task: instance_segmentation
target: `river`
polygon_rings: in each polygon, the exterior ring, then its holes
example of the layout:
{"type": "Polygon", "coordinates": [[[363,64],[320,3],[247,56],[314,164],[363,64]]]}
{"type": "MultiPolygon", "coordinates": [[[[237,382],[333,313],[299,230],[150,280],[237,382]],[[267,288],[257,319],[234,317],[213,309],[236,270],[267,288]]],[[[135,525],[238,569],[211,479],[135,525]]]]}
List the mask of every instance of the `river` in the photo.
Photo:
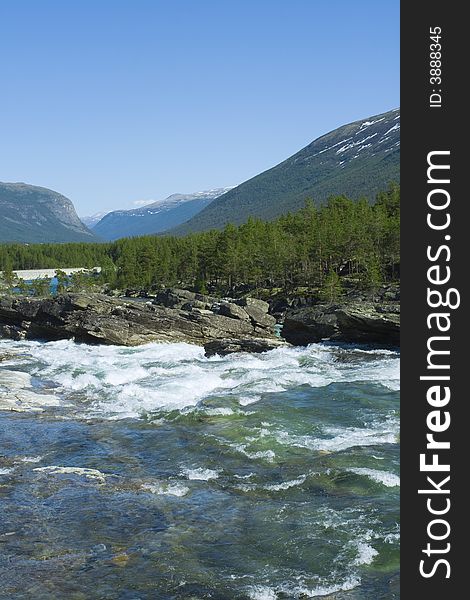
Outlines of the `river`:
{"type": "Polygon", "coordinates": [[[321,597],[342,600],[373,600],[398,598],[399,536],[399,355],[397,351],[340,345],[317,344],[302,348],[282,348],[260,355],[243,354],[206,358],[202,348],[184,344],[151,344],[135,348],[92,346],[66,341],[43,343],[0,340],[0,496],[3,508],[0,529],[0,599],[132,600],[201,599],[226,600],[273,600],[321,597]]]}

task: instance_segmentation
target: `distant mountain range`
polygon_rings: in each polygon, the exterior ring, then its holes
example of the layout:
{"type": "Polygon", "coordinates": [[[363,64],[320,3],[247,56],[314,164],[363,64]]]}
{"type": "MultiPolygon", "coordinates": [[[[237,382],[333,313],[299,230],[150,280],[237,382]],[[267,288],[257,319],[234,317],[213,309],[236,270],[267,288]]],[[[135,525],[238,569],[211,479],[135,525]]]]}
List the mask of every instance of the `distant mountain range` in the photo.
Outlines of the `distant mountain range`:
{"type": "Polygon", "coordinates": [[[91,229],[105,216],[110,212],[112,211],[102,211],[92,215],[83,217],[80,217],[80,219],[85,226],[90,229],[91,229]]]}
{"type": "Polygon", "coordinates": [[[228,223],[241,224],[251,216],[269,220],[281,214],[297,210],[303,206],[308,197],[321,204],[331,195],[344,194],[354,199],[365,196],[372,202],[378,192],[385,189],[391,181],[400,182],[400,115],[399,108],[391,111],[345,125],[319,138],[280,164],[241,184],[221,196],[187,222],[173,229],[169,233],[179,235],[221,227],[228,223]]]}
{"type": "Polygon", "coordinates": [[[400,111],[397,109],[343,126],[317,139],[300,151],[278,165],[233,188],[220,188],[189,194],[174,194],[165,199],[130,210],[118,210],[79,219],[71,201],[63,195],[48,189],[22,183],[0,183],[0,242],[90,242],[161,233],[179,235],[221,227],[228,223],[241,224],[251,216],[269,220],[281,214],[300,209],[309,197],[320,205],[331,195],[344,194],[354,199],[365,197],[373,201],[377,193],[385,189],[391,181],[400,181],[400,111]]]}
{"type": "Polygon", "coordinates": [[[163,200],[160,200],[136,209],[112,211],[96,221],[97,215],[82,219],[88,225],[93,228],[94,233],[107,240],[113,240],[124,237],[142,236],[148,234],[160,233],[187,221],[210,204],[214,200],[233,188],[218,188],[210,190],[188,194],[174,194],[163,200]]]}
{"type": "Polygon", "coordinates": [[[24,242],[28,243],[43,242],[94,242],[101,240],[83,224],[78,217],[71,201],[63,195],[46,188],[20,183],[0,183],[0,242],[24,242]]]}

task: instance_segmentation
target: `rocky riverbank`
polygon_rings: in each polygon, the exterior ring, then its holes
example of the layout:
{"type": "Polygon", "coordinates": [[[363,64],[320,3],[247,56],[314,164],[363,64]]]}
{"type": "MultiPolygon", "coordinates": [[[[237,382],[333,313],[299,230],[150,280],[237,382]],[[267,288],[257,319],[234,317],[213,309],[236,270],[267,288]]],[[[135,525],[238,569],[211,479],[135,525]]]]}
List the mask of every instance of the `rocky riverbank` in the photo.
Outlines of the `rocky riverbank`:
{"type": "Polygon", "coordinates": [[[256,298],[222,299],[172,288],[159,291],[153,299],[117,298],[95,293],[71,293],[45,299],[9,296],[0,297],[0,336],[13,339],[39,339],[52,340],[72,338],[81,342],[131,346],[135,346],[150,342],[183,342],[205,346],[207,355],[241,352],[263,352],[285,344],[304,345],[325,340],[359,343],[372,343],[395,346],[399,345],[400,313],[398,288],[385,290],[373,299],[351,295],[344,297],[340,303],[299,302],[286,298],[284,309],[279,312],[279,300],[270,304],[256,298]],[[281,338],[275,332],[276,321],[283,324],[281,338]]]}
{"type": "Polygon", "coordinates": [[[327,339],[332,341],[399,346],[400,338],[400,312],[399,305],[395,303],[356,302],[344,304],[322,304],[311,307],[287,310],[282,333],[284,338],[290,343],[296,345],[306,345],[327,339]]]}
{"type": "Polygon", "coordinates": [[[333,341],[352,343],[375,344],[384,346],[400,346],[400,288],[398,284],[385,284],[372,293],[362,292],[354,288],[347,289],[341,299],[333,303],[325,303],[310,297],[296,297],[287,299],[283,306],[279,301],[271,307],[271,312],[284,308],[280,316],[283,322],[283,337],[290,343],[296,345],[306,345],[327,339],[333,341]]]}
{"type": "Polygon", "coordinates": [[[42,299],[18,297],[4,297],[0,299],[0,335],[11,339],[41,339],[52,340],[72,338],[81,342],[133,346],[151,342],[184,342],[201,345],[211,344],[211,353],[216,352],[214,344],[223,341],[220,351],[226,353],[231,347],[242,349],[248,343],[251,351],[265,351],[284,343],[274,334],[275,318],[268,314],[269,304],[263,301],[249,298],[235,302],[217,299],[182,290],[164,290],[153,302],[139,302],[97,294],[63,294],[53,298],[42,299]]]}

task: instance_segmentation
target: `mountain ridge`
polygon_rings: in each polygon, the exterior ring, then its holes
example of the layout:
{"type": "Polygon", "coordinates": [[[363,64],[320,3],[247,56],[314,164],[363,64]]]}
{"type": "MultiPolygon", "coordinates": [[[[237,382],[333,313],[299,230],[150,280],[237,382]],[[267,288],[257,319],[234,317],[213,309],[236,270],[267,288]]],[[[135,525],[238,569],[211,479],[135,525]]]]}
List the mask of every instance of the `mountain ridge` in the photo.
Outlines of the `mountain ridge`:
{"type": "Polygon", "coordinates": [[[123,209],[111,211],[102,217],[92,228],[95,233],[108,240],[114,240],[123,237],[129,237],[161,233],[186,221],[208,205],[222,194],[233,188],[224,187],[187,194],[175,193],[164,199],[155,201],[142,207],[130,209],[123,209]]]}
{"type": "Polygon", "coordinates": [[[57,243],[68,242],[96,242],[102,241],[81,222],[70,199],[55,191],[44,187],[18,182],[12,183],[0,182],[0,242],[40,243],[47,242],[57,243]]]}
{"type": "Polygon", "coordinates": [[[270,220],[283,213],[300,209],[309,197],[319,204],[324,203],[330,196],[344,194],[354,199],[366,197],[373,202],[377,193],[385,189],[391,181],[399,182],[400,172],[399,164],[400,148],[399,130],[400,108],[389,111],[344,125],[319,137],[287,159],[225,193],[187,222],[169,231],[169,234],[179,235],[221,227],[228,223],[241,224],[250,216],[270,220]]]}

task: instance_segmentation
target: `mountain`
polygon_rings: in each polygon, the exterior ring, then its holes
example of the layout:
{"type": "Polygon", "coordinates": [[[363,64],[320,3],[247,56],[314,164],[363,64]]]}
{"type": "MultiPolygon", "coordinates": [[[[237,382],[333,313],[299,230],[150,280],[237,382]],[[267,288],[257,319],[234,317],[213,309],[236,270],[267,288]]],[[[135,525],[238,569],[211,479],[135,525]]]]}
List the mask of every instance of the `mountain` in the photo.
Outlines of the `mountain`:
{"type": "Polygon", "coordinates": [[[219,188],[190,194],[174,194],[163,200],[157,201],[140,208],[128,210],[119,210],[108,213],[93,227],[93,232],[107,240],[113,240],[124,237],[132,237],[163,232],[188,220],[206,207],[213,201],[232,188],[219,188]]]}
{"type": "Polygon", "coordinates": [[[63,195],[46,188],[20,183],[0,183],[0,242],[23,242],[27,243],[58,242],[93,242],[101,240],[87,228],[80,220],[71,201],[63,195]]]}
{"type": "Polygon", "coordinates": [[[85,226],[90,229],[91,229],[106,215],[111,211],[102,211],[88,216],[80,217],[80,219],[85,226]]]}
{"type": "Polygon", "coordinates": [[[372,202],[378,192],[384,190],[391,181],[400,182],[400,115],[399,108],[385,113],[345,125],[317,139],[285,161],[241,184],[221,196],[187,222],[168,233],[179,235],[221,227],[228,223],[241,224],[251,216],[269,220],[281,214],[301,208],[308,197],[320,205],[331,195],[344,194],[354,199],[367,196],[372,202]]]}

